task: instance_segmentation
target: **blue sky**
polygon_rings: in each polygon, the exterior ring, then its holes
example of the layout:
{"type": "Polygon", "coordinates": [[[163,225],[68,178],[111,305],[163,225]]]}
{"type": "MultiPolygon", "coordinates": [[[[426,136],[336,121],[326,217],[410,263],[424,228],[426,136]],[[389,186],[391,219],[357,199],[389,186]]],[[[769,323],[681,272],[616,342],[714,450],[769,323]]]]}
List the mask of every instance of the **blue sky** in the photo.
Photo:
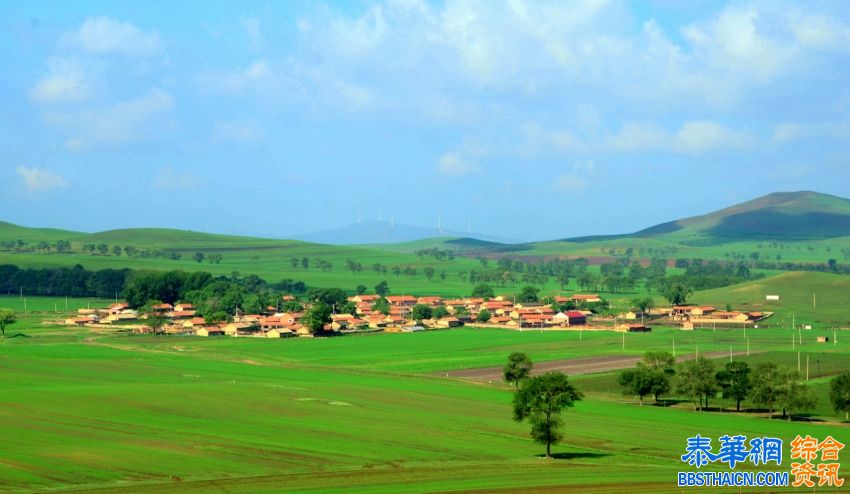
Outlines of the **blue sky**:
{"type": "Polygon", "coordinates": [[[811,190],[847,196],[850,183],[850,10],[845,2],[606,2],[444,1],[395,0],[384,2],[3,2],[0,6],[0,189],[4,201],[0,219],[30,226],[50,226],[89,231],[126,227],[157,226],[282,238],[377,217],[379,209],[400,223],[429,226],[441,215],[444,228],[464,230],[468,220],[475,231],[513,238],[538,239],[632,231],[668,220],[709,211],[775,191],[811,190]]]}

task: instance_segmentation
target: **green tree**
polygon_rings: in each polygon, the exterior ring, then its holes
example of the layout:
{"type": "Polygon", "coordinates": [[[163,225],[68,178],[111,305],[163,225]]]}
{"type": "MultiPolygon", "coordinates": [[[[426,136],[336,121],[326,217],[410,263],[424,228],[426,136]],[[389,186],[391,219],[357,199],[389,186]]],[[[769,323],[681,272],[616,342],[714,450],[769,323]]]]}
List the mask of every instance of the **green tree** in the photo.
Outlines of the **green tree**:
{"type": "Polygon", "coordinates": [[[491,314],[489,310],[485,309],[481,309],[478,313],[476,317],[476,322],[483,323],[487,323],[491,318],[491,314]]]}
{"type": "Polygon", "coordinates": [[[682,364],[678,373],[678,383],[677,392],[688,397],[694,401],[694,409],[702,410],[704,405],[707,409],[709,397],[715,395],[717,391],[717,385],[713,362],[703,357],[699,357],[695,359],[687,361],[682,364]]]}
{"type": "Polygon", "coordinates": [[[432,317],[435,319],[440,319],[449,316],[449,312],[445,305],[439,305],[433,309],[432,317]]]}
{"type": "Polygon", "coordinates": [[[661,291],[662,296],[670,303],[674,305],[681,305],[685,303],[687,299],[693,292],[693,290],[682,282],[673,282],[675,283],[666,284],[661,291]]]}
{"type": "Polygon", "coordinates": [[[364,294],[367,290],[368,289],[365,285],[361,284],[358,284],[355,290],[358,295],[360,295],[364,294]]]}
{"type": "Polygon", "coordinates": [[[387,281],[383,280],[375,286],[375,293],[380,297],[386,297],[390,292],[389,286],[387,281]]]}
{"type": "Polygon", "coordinates": [[[106,255],[108,253],[109,249],[108,245],[103,243],[102,244],[98,244],[97,247],[98,252],[102,255],[106,255]]]}
{"type": "Polygon", "coordinates": [[[416,304],[412,309],[410,315],[413,320],[420,322],[425,319],[430,319],[432,316],[432,310],[429,306],[422,304],[416,304]]]}
{"type": "Polygon", "coordinates": [[[533,367],[533,363],[527,354],[520,352],[513,352],[508,356],[508,360],[503,370],[503,376],[505,381],[514,383],[518,390],[520,381],[530,376],[530,374],[533,367]]]}
{"type": "Polygon", "coordinates": [[[192,259],[198,263],[200,263],[204,260],[205,256],[203,252],[197,252],[193,255],[192,259]]]}
{"type": "Polygon", "coordinates": [[[494,297],[494,293],[493,289],[490,285],[484,284],[478,284],[473,288],[471,296],[475,298],[480,298],[489,299],[494,297]]]}
{"type": "Polygon", "coordinates": [[[782,408],[788,421],[791,421],[792,417],[795,413],[801,413],[815,408],[817,401],[817,397],[812,391],[810,387],[803,383],[799,372],[795,370],[789,370],[786,374],[779,400],[779,404],[782,408]]]}
{"type": "Polygon", "coordinates": [[[435,273],[435,272],[434,268],[430,267],[426,267],[422,270],[429,282],[430,281],[431,281],[435,273]]]}
{"type": "Polygon", "coordinates": [[[15,313],[9,309],[0,309],[0,332],[2,332],[2,337],[5,338],[5,331],[7,326],[12,324],[16,322],[17,320],[15,313]]]}
{"type": "Polygon", "coordinates": [[[385,298],[381,297],[372,305],[372,309],[379,312],[384,315],[388,315],[390,312],[390,304],[385,298]]]}
{"type": "Polygon", "coordinates": [[[301,312],[304,310],[302,304],[295,300],[291,300],[284,302],[280,309],[284,312],[301,312]]]}
{"type": "Polygon", "coordinates": [[[652,297],[645,297],[641,298],[640,297],[632,299],[631,303],[634,308],[643,313],[646,313],[651,310],[655,306],[654,301],[652,297]]]}
{"type": "Polygon", "coordinates": [[[765,362],[757,365],[752,372],[750,380],[751,386],[750,399],[755,404],[767,408],[769,416],[772,418],[773,413],[779,401],[781,392],[781,371],[778,365],[772,362],[765,362]]]}
{"type": "Polygon", "coordinates": [[[532,426],[531,437],[540,444],[546,444],[546,458],[551,458],[551,445],[560,441],[562,437],[560,431],[563,421],[560,416],[561,412],[583,398],[582,393],[569,383],[567,375],[561,372],[549,372],[525,380],[515,393],[513,401],[513,412],[514,420],[521,422],[528,419],[532,426]]]}
{"type": "Polygon", "coordinates": [[[308,309],[305,312],[301,319],[301,323],[304,324],[313,335],[322,335],[324,332],[324,326],[331,322],[332,307],[324,302],[320,301],[315,303],[308,309]]]}
{"type": "Polygon", "coordinates": [[[845,413],[845,421],[848,420],[850,413],[850,372],[845,372],[833,378],[830,383],[830,399],[835,411],[845,413]]]}
{"type": "Polygon", "coordinates": [[[539,294],[539,288],[532,286],[528,285],[523,287],[521,291],[517,295],[517,301],[525,303],[530,302],[539,302],[538,292],[539,294]]]}
{"type": "Polygon", "coordinates": [[[112,249],[113,254],[117,257],[120,256],[121,256],[122,251],[122,247],[118,245],[114,245],[112,249]]]}
{"type": "Polygon", "coordinates": [[[736,411],[740,411],[740,404],[748,395],[752,387],[749,378],[751,370],[746,362],[729,362],[725,364],[725,368],[717,373],[716,378],[725,398],[732,398],[736,400],[736,411]]]}
{"type": "Polygon", "coordinates": [[[643,403],[643,397],[652,394],[656,403],[661,395],[669,392],[672,386],[671,380],[675,372],[675,359],[669,352],[647,352],[642,361],[637,364],[635,368],[621,372],[618,378],[618,382],[623,388],[623,394],[638,395],[641,406],[643,403]]]}

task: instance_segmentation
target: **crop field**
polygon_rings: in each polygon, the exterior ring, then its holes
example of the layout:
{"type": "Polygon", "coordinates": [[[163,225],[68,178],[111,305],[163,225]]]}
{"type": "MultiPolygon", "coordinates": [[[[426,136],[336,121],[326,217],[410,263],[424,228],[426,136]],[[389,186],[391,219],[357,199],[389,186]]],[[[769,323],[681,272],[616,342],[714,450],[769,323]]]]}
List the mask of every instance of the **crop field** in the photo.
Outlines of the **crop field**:
{"type": "MultiPolygon", "coordinates": [[[[409,334],[387,334],[281,340],[148,336],[41,325],[35,312],[6,329],[8,337],[0,343],[0,419],[4,425],[4,438],[0,445],[0,491],[193,492],[435,492],[606,492],[622,489],[635,492],[672,491],[687,438],[698,433],[715,438],[725,434],[772,435],[789,441],[798,433],[850,442],[850,428],[827,406],[826,383],[830,375],[850,368],[850,332],[839,333],[838,344],[814,344],[814,334],[804,334],[802,352],[821,365],[810,381],[820,396],[812,421],[769,420],[757,413],[693,412],[688,403],[664,407],[638,404],[618,392],[612,372],[579,376],[572,379],[587,397],[565,413],[564,441],[554,448],[555,460],[542,459],[543,448],[529,440],[528,426],[511,420],[512,387],[502,382],[485,383],[446,377],[444,371],[500,365],[511,351],[526,351],[536,362],[594,355],[639,355],[647,350],[671,350],[674,340],[677,355],[708,352],[745,351],[748,339],[752,354],[733,357],[754,363],[770,358],[792,366],[798,355],[790,349],[790,330],[725,330],[682,331],[661,327],[646,335],[588,331],[514,331],[470,328],[409,334]]],[[[29,302],[49,311],[52,299],[29,302]]]]}

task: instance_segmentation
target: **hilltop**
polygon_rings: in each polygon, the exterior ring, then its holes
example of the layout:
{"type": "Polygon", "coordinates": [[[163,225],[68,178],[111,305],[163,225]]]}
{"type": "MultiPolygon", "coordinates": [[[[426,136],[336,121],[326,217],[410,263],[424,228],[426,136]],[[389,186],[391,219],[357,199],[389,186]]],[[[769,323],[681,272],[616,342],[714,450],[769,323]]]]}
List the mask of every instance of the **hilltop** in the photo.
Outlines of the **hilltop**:
{"type": "Polygon", "coordinates": [[[697,237],[714,240],[718,243],[737,240],[801,240],[834,238],[850,236],[850,199],[809,191],[794,192],[778,192],[702,215],[680,219],[652,226],[631,234],[572,238],[565,241],[578,242],[640,237],[667,238],[688,238],[697,237]]]}

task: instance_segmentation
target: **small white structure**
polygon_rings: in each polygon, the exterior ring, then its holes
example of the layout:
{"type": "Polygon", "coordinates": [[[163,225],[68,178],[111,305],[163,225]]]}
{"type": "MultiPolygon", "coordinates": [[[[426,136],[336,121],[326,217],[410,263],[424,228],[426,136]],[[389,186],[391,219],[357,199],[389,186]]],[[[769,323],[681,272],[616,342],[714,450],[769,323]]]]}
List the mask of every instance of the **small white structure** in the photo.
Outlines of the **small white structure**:
{"type": "Polygon", "coordinates": [[[780,299],[779,295],[766,295],[766,300],[769,301],[779,301],[780,299]]]}

